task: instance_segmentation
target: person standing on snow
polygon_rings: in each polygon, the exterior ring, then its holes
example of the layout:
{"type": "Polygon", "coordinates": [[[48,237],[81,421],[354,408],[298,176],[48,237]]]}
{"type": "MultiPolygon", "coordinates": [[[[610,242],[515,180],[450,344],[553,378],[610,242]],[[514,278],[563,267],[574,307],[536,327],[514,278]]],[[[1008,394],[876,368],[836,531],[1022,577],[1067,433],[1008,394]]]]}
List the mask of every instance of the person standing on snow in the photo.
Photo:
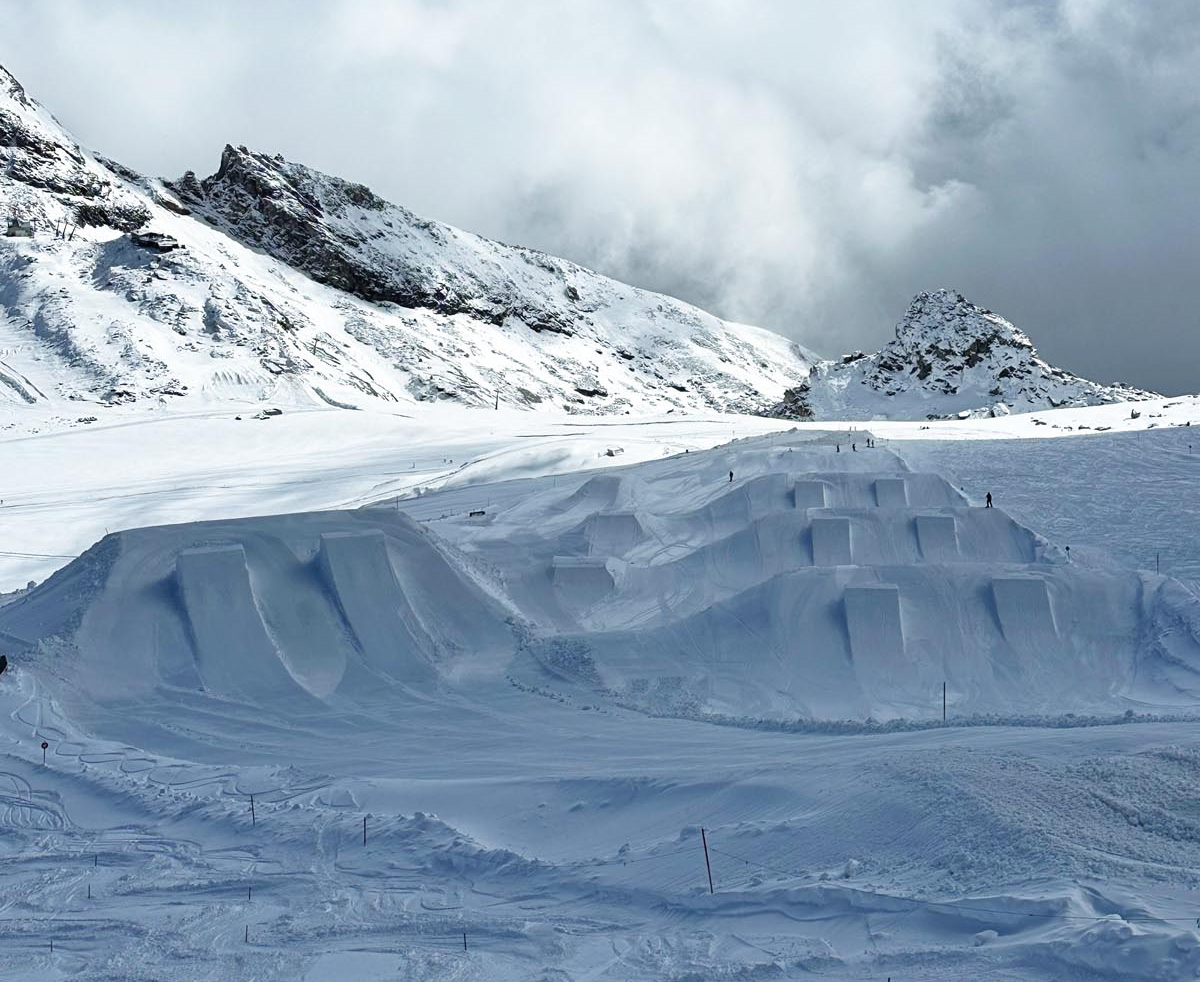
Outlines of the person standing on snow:
{"type": "Polygon", "coordinates": [[[729,482],[732,483],[733,479],[733,473],[732,469],[729,473],[729,482]]]}
{"type": "Polygon", "coordinates": [[[987,492],[985,501],[986,501],[985,508],[993,508],[992,497],[991,492],[987,492]]]}

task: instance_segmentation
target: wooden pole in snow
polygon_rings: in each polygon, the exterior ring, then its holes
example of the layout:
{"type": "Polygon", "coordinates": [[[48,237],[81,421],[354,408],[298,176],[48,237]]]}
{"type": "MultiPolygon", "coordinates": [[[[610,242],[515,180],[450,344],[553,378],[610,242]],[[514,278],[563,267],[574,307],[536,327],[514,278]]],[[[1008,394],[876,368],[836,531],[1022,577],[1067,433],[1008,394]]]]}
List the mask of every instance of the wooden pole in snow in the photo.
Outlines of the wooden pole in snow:
{"type": "Polygon", "coordinates": [[[705,829],[701,827],[702,841],[705,858],[708,881],[711,896],[714,892],[710,860],[705,829]]]}

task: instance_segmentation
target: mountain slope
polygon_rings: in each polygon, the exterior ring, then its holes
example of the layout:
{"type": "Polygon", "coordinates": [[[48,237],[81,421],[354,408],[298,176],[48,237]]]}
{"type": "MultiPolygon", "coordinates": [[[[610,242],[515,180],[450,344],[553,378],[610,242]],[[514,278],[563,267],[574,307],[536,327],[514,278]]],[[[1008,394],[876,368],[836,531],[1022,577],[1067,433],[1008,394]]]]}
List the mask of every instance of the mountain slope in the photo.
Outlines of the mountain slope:
{"type": "Polygon", "coordinates": [[[679,301],[621,284],[568,262],[425,221],[374,196],[368,189],[276,158],[227,147],[217,174],[200,182],[191,174],[169,186],[87,152],[0,68],[0,211],[32,224],[34,236],[0,239],[0,398],[23,402],[196,398],[358,405],[365,399],[404,403],[444,398],[465,404],[543,406],[590,413],[683,410],[762,411],[804,377],[813,358],[797,345],[767,331],[728,323],[679,301]],[[137,231],[166,234],[183,248],[162,252],[125,234],[137,231]]]}
{"type": "Polygon", "coordinates": [[[1153,398],[1155,394],[1118,383],[1104,386],[1054,367],[1040,357],[1028,336],[1002,317],[965,299],[962,295],[943,289],[917,295],[896,327],[894,340],[870,356],[859,352],[817,364],[806,381],[790,392],[777,410],[780,415],[824,419],[914,419],[1041,410],[1063,406],[1096,405],[1153,398]]]}

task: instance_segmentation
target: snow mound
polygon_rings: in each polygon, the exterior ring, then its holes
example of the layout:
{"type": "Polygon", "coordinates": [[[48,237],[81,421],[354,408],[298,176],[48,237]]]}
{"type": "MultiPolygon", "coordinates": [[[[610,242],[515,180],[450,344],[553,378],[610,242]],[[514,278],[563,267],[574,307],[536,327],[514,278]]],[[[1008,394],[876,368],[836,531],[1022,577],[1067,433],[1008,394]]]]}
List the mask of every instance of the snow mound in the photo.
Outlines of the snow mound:
{"type": "Polygon", "coordinates": [[[997,508],[972,507],[941,475],[910,471],[894,453],[877,448],[847,453],[820,433],[757,440],[578,477],[523,480],[520,494],[497,492],[484,522],[456,508],[462,490],[432,492],[402,503],[426,528],[387,504],[364,509],[145,529],[113,535],[44,584],[0,610],[0,629],[20,656],[68,658],[73,681],[94,700],[122,703],[169,689],[255,706],[280,717],[318,714],[323,706],[375,706],[385,695],[511,677],[534,687],[563,687],[657,712],[779,719],[940,718],[942,685],[954,714],[1059,714],[1200,705],[1200,600],[1165,578],[1114,568],[1086,568],[997,508]]]}
{"type": "Polygon", "coordinates": [[[282,716],[319,712],[320,706],[375,702],[387,693],[495,672],[511,654],[513,642],[502,612],[427,531],[400,515],[326,512],[273,518],[189,524],[115,533],[35,590],[2,609],[6,633],[25,640],[23,657],[35,660],[58,655],[52,670],[70,675],[74,687],[94,702],[119,705],[183,691],[257,707],[282,716]]]}

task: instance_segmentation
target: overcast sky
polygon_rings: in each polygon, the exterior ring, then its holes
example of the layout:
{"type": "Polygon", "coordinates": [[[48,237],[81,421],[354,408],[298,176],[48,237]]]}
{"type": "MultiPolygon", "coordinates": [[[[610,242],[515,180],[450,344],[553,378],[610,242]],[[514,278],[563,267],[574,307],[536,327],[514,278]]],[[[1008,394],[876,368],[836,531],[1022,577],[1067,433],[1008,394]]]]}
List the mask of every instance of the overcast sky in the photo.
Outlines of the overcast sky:
{"type": "Polygon", "coordinates": [[[142,171],[167,176],[213,172],[226,142],[272,152],[360,182],[428,217],[564,256],[624,280],[680,296],[726,317],[770,327],[830,356],[883,344],[914,292],[946,285],[1003,314],[1028,332],[1048,359],[1098,380],[1120,379],[1171,393],[1200,390],[1200,306],[1194,296],[1200,251],[1200,5],[1192,0],[729,0],[218,0],[167,4],[152,0],[0,0],[0,61],[85,144],[142,171]]]}

